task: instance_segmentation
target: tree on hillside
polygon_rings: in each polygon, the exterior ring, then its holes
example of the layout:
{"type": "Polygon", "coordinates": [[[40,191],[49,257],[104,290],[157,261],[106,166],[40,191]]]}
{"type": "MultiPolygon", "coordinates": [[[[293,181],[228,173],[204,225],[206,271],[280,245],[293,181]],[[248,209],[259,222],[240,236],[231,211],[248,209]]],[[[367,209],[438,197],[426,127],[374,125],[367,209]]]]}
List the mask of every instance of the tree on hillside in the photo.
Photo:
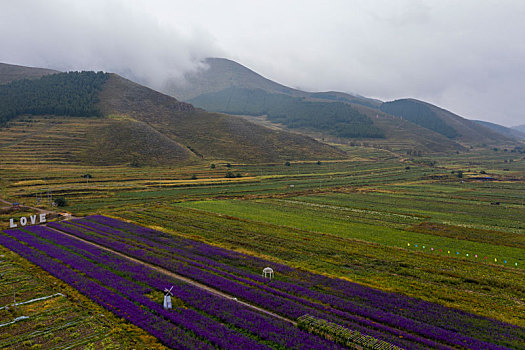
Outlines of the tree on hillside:
{"type": "Polygon", "coordinates": [[[26,79],[14,81],[8,84],[0,85],[0,125],[5,125],[7,121],[19,115],[27,114],[36,115],[50,114],[85,117],[102,115],[96,105],[98,101],[98,93],[110,75],[102,72],[70,72],[44,76],[39,79],[33,80],[26,79]]]}

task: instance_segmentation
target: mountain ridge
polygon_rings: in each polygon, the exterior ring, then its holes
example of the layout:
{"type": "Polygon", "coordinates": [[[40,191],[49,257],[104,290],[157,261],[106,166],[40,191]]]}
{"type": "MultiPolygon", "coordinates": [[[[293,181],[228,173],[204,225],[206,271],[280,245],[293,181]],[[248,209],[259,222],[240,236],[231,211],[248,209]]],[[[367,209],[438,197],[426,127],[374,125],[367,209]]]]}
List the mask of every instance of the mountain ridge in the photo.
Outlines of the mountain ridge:
{"type": "Polygon", "coordinates": [[[511,127],[511,129],[514,129],[519,131],[523,133],[525,133],[525,124],[521,125],[519,125],[511,127]]]}
{"type": "Polygon", "coordinates": [[[32,67],[28,67],[19,65],[4,63],[0,63],[0,84],[5,84],[14,81],[22,79],[33,79],[40,78],[41,76],[59,73],[59,71],[44,68],[32,67]]]}
{"type": "Polygon", "coordinates": [[[269,93],[281,93],[289,96],[315,100],[330,101],[342,101],[351,102],[368,106],[378,106],[381,101],[360,96],[356,96],[347,93],[331,91],[321,92],[308,92],[293,88],[273,81],[242,65],[232,60],[224,58],[209,57],[204,60],[204,65],[208,68],[185,74],[185,80],[183,83],[179,81],[168,81],[161,91],[183,101],[189,100],[206,93],[218,92],[231,87],[250,89],[260,89],[269,93]]]}
{"type": "Polygon", "coordinates": [[[488,128],[489,128],[495,131],[504,135],[518,139],[522,139],[525,140],[525,125],[524,128],[524,132],[520,131],[516,128],[509,128],[495,123],[484,121],[478,120],[473,121],[488,128]]]}
{"type": "MultiPolygon", "coordinates": [[[[294,89],[272,81],[234,61],[218,58],[209,58],[205,60],[209,69],[186,75],[186,83],[183,89],[177,90],[177,85],[172,85],[163,91],[173,96],[191,97],[188,101],[207,110],[237,115],[265,116],[268,121],[281,124],[305,134],[315,135],[319,138],[341,136],[324,128],[316,127],[316,123],[321,125],[333,116],[328,114],[317,113],[319,121],[305,126],[304,120],[299,122],[301,128],[297,130],[296,123],[280,117],[282,115],[297,114],[300,109],[297,104],[292,111],[287,107],[280,111],[273,111],[279,118],[272,116],[272,112],[267,106],[256,107],[269,98],[274,101],[276,96],[298,99],[306,103],[344,103],[371,119],[374,128],[379,128],[386,139],[376,141],[388,147],[395,145],[400,150],[419,148],[429,152],[453,152],[473,146],[481,146],[485,144],[499,144],[516,142],[513,138],[494,131],[432,104],[414,99],[404,99],[387,102],[339,92],[307,92],[294,89]],[[402,115],[396,116],[404,118],[404,122],[398,124],[389,112],[382,110],[382,106],[405,100],[427,111],[427,123],[421,123],[402,115]],[[421,138],[424,133],[428,140],[421,138]],[[257,89],[265,93],[256,93],[257,89]],[[206,91],[201,87],[206,85],[206,91]]],[[[346,139],[363,138],[359,133],[349,134],[346,139]]],[[[270,107],[275,107],[275,101],[270,107]]],[[[344,138],[340,141],[345,143],[344,138]]],[[[338,125],[337,130],[341,129],[338,125]]]]}
{"type": "MultiPolygon", "coordinates": [[[[0,153],[4,159],[16,159],[16,153],[41,154],[54,154],[51,158],[61,162],[100,165],[125,164],[146,165],[173,165],[185,163],[200,163],[215,160],[238,161],[257,161],[277,162],[288,160],[331,158],[341,158],[345,152],[305,136],[282,131],[272,130],[249,122],[241,118],[217,113],[210,113],[186,103],[111,73],[103,73],[107,77],[99,91],[95,88],[97,100],[86,100],[89,105],[95,103],[100,114],[70,116],[66,109],[60,113],[61,117],[54,115],[55,105],[61,98],[52,98],[46,105],[48,115],[41,115],[39,110],[19,109],[5,127],[0,129],[0,153]],[[38,132],[29,131],[31,126],[42,131],[38,132]]],[[[24,86],[30,91],[36,86],[55,97],[54,92],[64,88],[64,82],[79,73],[69,72],[56,74],[31,80],[20,80],[22,89],[14,90],[16,94],[25,93],[24,86]],[[40,79],[45,79],[57,85],[42,85],[40,79]]],[[[1,85],[9,91],[10,85],[1,85]]]]}

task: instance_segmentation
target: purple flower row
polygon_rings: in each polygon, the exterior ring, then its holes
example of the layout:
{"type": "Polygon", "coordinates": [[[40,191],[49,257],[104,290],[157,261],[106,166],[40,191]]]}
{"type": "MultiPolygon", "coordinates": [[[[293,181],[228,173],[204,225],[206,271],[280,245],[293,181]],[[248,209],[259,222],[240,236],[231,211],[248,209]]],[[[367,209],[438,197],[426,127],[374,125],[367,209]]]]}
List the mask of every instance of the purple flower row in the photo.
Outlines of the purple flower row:
{"type": "Polygon", "coordinates": [[[16,234],[17,230],[9,230],[0,235],[0,244],[8,248],[17,253],[31,262],[38,265],[51,274],[72,286],[102,306],[139,327],[147,331],[169,347],[176,349],[186,349],[190,348],[207,349],[213,349],[213,347],[196,338],[191,334],[173,326],[173,325],[162,318],[145,310],[111,290],[96,283],[55,261],[49,257],[27,246],[8,236],[8,234],[16,234]]]}
{"type": "Polygon", "coordinates": [[[187,264],[169,260],[124,243],[113,241],[105,237],[87,234],[83,229],[75,228],[63,223],[54,223],[53,226],[65,231],[107,246],[111,246],[122,252],[178,273],[218,289],[231,295],[235,295],[247,301],[294,319],[307,313],[336,322],[346,324],[350,322],[350,327],[386,341],[414,348],[417,343],[436,348],[449,348],[431,340],[425,339],[400,329],[395,329],[381,323],[372,321],[357,315],[342,312],[331,308],[324,309],[321,305],[292,296],[270,294],[266,291],[239,283],[194,267],[187,264]],[[140,256],[135,255],[140,251],[140,256]]]}
{"type": "MultiPolygon", "coordinates": [[[[305,346],[314,349],[333,348],[334,344],[299,330],[292,325],[270,317],[265,317],[242,306],[236,302],[219,297],[189,285],[180,286],[176,285],[174,291],[176,296],[185,301],[191,301],[192,306],[231,324],[248,330],[262,338],[271,340],[277,343],[284,343],[290,348],[301,348],[305,346]],[[252,320],[252,326],[247,329],[246,324],[247,320],[252,320]],[[232,309],[236,312],[237,316],[231,317],[232,309]],[[272,322],[277,322],[278,326],[271,326],[272,322]],[[220,305],[220,308],[210,306],[214,305],[220,305]]],[[[57,232],[47,230],[47,233],[39,232],[39,234],[69,249],[74,249],[76,253],[85,257],[106,255],[107,257],[98,260],[105,267],[112,266],[112,270],[117,271],[135,281],[140,281],[160,290],[166,287],[166,276],[147,267],[135,263],[131,264],[129,260],[107,252],[74,239],[68,238],[57,232]]]]}
{"type": "Polygon", "coordinates": [[[78,251],[86,251],[90,254],[97,254],[96,248],[72,238],[67,237],[62,234],[41,226],[27,227],[27,231],[38,235],[39,239],[20,230],[16,236],[53,258],[60,260],[64,263],[98,281],[102,284],[123,295],[128,299],[151,310],[157,314],[162,316],[178,326],[182,326],[199,336],[222,348],[235,349],[265,349],[266,347],[254,341],[191,309],[181,309],[176,312],[167,311],[163,309],[161,305],[144,296],[142,292],[137,292],[137,284],[84,259],[79,259],[79,255],[56,246],[56,244],[78,251]],[[53,242],[43,242],[44,238],[53,242]]]}
{"type": "MultiPolygon", "coordinates": [[[[176,281],[173,292],[176,296],[193,307],[216,317],[222,321],[247,330],[265,340],[269,340],[292,349],[308,348],[313,349],[333,349],[335,345],[316,336],[301,331],[292,325],[272,317],[264,316],[248,309],[237,302],[219,297],[189,285],[179,286],[176,281]]],[[[142,281],[155,288],[161,289],[166,287],[166,276],[139,265],[129,275],[134,280],[142,281]],[[142,269],[148,272],[137,272],[142,269]],[[151,276],[156,276],[155,280],[151,276]]],[[[130,272],[124,259],[113,254],[111,261],[105,260],[99,260],[103,265],[112,266],[114,270],[125,273],[130,272]]],[[[77,253],[81,253],[77,244],[75,248],[77,253]]],[[[89,253],[82,252],[83,256],[89,257],[89,253]]],[[[54,241],[58,242],[57,238],[51,237],[54,241]]],[[[100,248],[89,248],[94,251],[100,248]]]]}
{"type": "MultiPolygon", "coordinates": [[[[474,348],[481,347],[491,347],[483,342],[457,333],[450,330],[440,328],[382,310],[374,306],[361,306],[332,295],[325,295],[321,293],[287,283],[276,281],[272,282],[269,286],[257,284],[234,275],[222,273],[222,276],[285,298],[290,299],[311,307],[318,309],[324,309],[324,313],[329,313],[350,321],[356,321],[355,316],[348,318],[348,312],[352,315],[356,314],[380,323],[384,323],[399,329],[408,330],[412,333],[420,334],[427,338],[437,340],[442,343],[446,343],[463,346],[467,344],[474,348]],[[308,301],[314,299],[315,303],[308,301]],[[326,308],[326,303],[331,306],[326,308]],[[290,289],[294,292],[289,294],[290,289]],[[298,298],[296,295],[302,295],[298,298]],[[303,299],[306,296],[308,300],[303,299]],[[284,294],[281,290],[285,290],[284,294]]],[[[150,247],[155,247],[156,256],[166,250],[176,254],[181,250],[176,250],[165,247],[166,243],[158,244],[153,239],[149,242],[144,242],[139,233],[132,242],[131,238],[128,243],[133,244],[138,240],[144,243],[144,246],[150,247]]],[[[211,264],[207,261],[205,265],[200,265],[194,262],[194,265],[202,269],[214,270],[207,265],[211,264]]],[[[88,226],[93,226],[98,230],[104,230],[100,225],[96,226],[86,222],[86,220],[81,220],[81,224],[88,226]]],[[[118,235],[119,231],[111,228],[112,233],[118,235]]],[[[131,228],[131,225],[126,223],[127,228],[131,228]]],[[[120,233],[120,237],[127,234],[120,233]]],[[[260,283],[261,277],[256,280],[260,283]]],[[[406,334],[396,334],[398,335],[406,336],[406,334]]],[[[192,258],[198,260],[194,255],[192,258]]],[[[179,256],[174,257],[180,260],[179,256]]],[[[136,230],[141,231],[141,227],[136,230]]],[[[412,339],[408,335],[407,339],[412,339]]]]}
{"type": "MultiPolygon", "coordinates": [[[[26,229],[40,238],[33,237],[23,232],[18,232],[17,237],[60,260],[74,268],[86,273],[91,277],[112,288],[120,290],[127,296],[137,300],[136,296],[131,295],[125,291],[134,289],[131,282],[106,271],[99,271],[90,263],[79,258],[98,259],[100,263],[111,266],[135,281],[142,281],[157,289],[161,289],[167,285],[165,276],[149,268],[133,263],[128,260],[57,232],[43,227],[34,226],[26,229]],[[55,243],[67,249],[66,250],[54,247],[50,243],[46,246],[46,241],[55,243]]],[[[336,346],[332,343],[299,330],[292,325],[276,319],[277,325],[272,325],[273,318],[263,316],[255,312],[247,310],[236,302],[218,297],[193,287],[176,285],[174,291],[176,296],[180,298],[183,293],[183,300],[187,299],[200,309],[231,323],[240,328],[247,329],[247,321],[251,331],[261,337],[290,348],[300,349],[306,347],[314,349],[332,349],[336,346]],[[236,315],[232,315],[232,310],[236,311],[236,315]]],[[[226,348],[258,348],[252,344],[240,343],[237,338],[233,344],[227,344],[226,348]]],[[[151,307],[151,300],[142,298],[139,303],[151,307]]],[[[160,312],[165,312],[158,306],[154,307],[160,312]]],[[[220,335],[227,339],[228,335],[220,335]]]]}
{"type": "MultiPolygon", "coordinates": [[[[272,262],[271,266],[278,270],[280,275],[292,276],[292,283],[273,280],[271,286],[282,291],[299,296],[304,296],[343,311],[355,312],[385,323],[385,316],[395,327],[408,327],[407,323],[411,324],[410,328],[428,336],[436,334],[443,338],[454,338],[459,345],[468,342],[474,347],[477,342],[479,347],[486,346],[471,337],[503,344],[524,344],[522,328],[487,318],[448,308],[438,304],[428,302],[394,293],[388,293],[346,281],[295,270],[272,262]],[[377,314],[380,318],[374,318],[371,312],[377,314]],[[299,274],[301,279],[295,278],[299,274]]],[[[213,265],[212,259],[222,261],[226,259],[231,264],[244,260],[243,265],[251,265],[257,268],[268,266],[270,262],[187,239],[166,234],[161,232],[102,216],[92,216],[79,221],[83,224],[96,222],[106,225],[112,226],[113,234],[126,238],[128,243],[133,243],[135,238],[141,238],[140,242],[148,246],[155,246],[158,252],[165,250],[196,260],[199,254],[207,256],[200,260],[206,265],[216,267],[256,281],[262,280],[259,276],[247,273],[242,274],[242,270],[228,270],[228,265],[223,263],[213,265]],[[184,246],[192,255],[181,253],[170,247],[174,245],[184,246]],[[150,240],[144,241],[144,237],[150,240]]]]}

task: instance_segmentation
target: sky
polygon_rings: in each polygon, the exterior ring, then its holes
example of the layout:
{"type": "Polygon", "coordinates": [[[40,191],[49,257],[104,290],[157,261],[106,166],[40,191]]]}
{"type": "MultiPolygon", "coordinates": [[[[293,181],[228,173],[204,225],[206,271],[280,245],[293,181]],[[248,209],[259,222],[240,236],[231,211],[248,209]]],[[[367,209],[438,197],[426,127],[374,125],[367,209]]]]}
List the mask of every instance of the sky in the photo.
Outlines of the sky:
{"type": "Polygon", "coordinates": [[[507,126],[525,125],[525,0],[280,0],[191,0],[0,0],[0,62],[66,70],[101,70],[118,73],[147,83],[153,87],[160,87],[167,78],[183,79],[184,72],[205,68],[201,61],[207,57],[222,57],[231,59],[276,82],[309,91],[343,91],[386,101],[410,97],[430,102],[469,119],[485,120],[507,126]]]}

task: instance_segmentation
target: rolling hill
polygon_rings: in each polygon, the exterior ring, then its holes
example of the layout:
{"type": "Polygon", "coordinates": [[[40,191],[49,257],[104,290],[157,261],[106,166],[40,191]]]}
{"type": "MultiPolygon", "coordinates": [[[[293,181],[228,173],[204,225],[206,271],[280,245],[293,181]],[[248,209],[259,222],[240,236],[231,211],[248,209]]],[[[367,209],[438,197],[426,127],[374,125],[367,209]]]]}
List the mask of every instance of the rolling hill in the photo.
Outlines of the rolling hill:
{"type": "Polygon", "coordinates": [[[306,134],[345,143],[352,139],[369,140],[375,144],[398,150],[420,149],[424,152],[453,152],[470,147],[514,142],[513,138],[506,136],[426,102],[409,99],[386,102],[348,94],[341,92],[307,92],[291,88],[272,81],[233,61],[219,58],[208,58],[205,62],[207,69],[188,74],[184,84],[168,83],[163,91],[207,110],[237,115],[258,116],[249,120],[263,121],[265,125],[269,122],[286,129],[293,129],[306,134]],[[349,105],[346,110],[339,105],[349,105]]]}
{"type": "Polygon", "coordinates": [[[272,130],[249,122],[242,118],[216,113],[210,113],[145,87],[113,74],[106,84],[105,88],[100,95],[100,107],[104,115],[126,115],[149,125],[192,151],[195,156],[206,159],[256,160],[267,161],[278,161],[288,159],[313,159],[321,157],[340,157],[344,154],[337,149],[304,136],[287,132],[272,130]]]}
{"type": "Polygon", "coordinates": [[[512,129],[518,130],[519,131],[523,133],[525,133],[525,124],[521,125],[520,125],[512,127],[512,129]]]}
{"type": "Polygon", "coordinates": [[[1,105],[0,114],[5,116],[5,124],[0,129],[0,155],[4,164],[41,162],[105,165],[124,164],[139,165],[173,165],[214,160],[241,161],[278,161],[300,159],[338,158],[344,155],[342,151],[304,136],[283,131],[273,130],[251,123],[242,118],[207,112],[113,74],[88,72],[70,72],[44,76],[31,80],[12,81],[0,87],[0,95],[10,102],[1,105]]]}
{"type": "Polygon", "coordinates": [[[383,132],[375,126],[370,118],[348,104],[340,102],[309,101],[302,98],[294,97],[284,94],[269,93],[260,89],[245,89],[232,87],[215,93],[204,94],[190,100],[190,102],[208,110],[239,115],[248,115],[255,116],[266,115],[269,120],[275,123],[279,123],[291,129],[297,129],[301,128],[319,130],[335,136],[347,138],[357,137],[366,138],[384,138],[383,132]]]}
{"type": "Polygon", "coordinates": [[[375,100],[335,92],[311,93],[287,87],[267,79],[245,67],[235,62],[220,58],[208,58],[205,62],[208,68],[185,76],[185,82],[169,82],[163,91],[171,95],[210,111],[239,115],[248,115],[252,116],[267,115],[269,120],[285,125],[290,129],[320,130],[330,135],[340,137],[379,138],[384,137],[383,131],[374,126],[371,119],[357,110],[350,103],[371,107],[377,107],[380,102],[375,100]],[[318,118],[319,114],[325,118],[318,118]]]}
{"type": "Polygon", "coordinates": [[[510,137],[518,139],[525,139],[525,125],[522,132],[517,128],[508,128],[501,125],[489,122],[476,120],[475,122],[493,130],[508,137],[510,137]]]}
{"type": "Polygon", "coordinates": [[[478,144],[481,142],[487,144],[498,144],[507,143],[515,141],[513,138],[509,137],[477,123],[471,120],[466,119],[446,110],[425,102],[414,99],[402,99],[383,103],[380,108],[384,112],[403,118],[428,129],[434,131],[460,143],[466,145],[478,144]]]}

